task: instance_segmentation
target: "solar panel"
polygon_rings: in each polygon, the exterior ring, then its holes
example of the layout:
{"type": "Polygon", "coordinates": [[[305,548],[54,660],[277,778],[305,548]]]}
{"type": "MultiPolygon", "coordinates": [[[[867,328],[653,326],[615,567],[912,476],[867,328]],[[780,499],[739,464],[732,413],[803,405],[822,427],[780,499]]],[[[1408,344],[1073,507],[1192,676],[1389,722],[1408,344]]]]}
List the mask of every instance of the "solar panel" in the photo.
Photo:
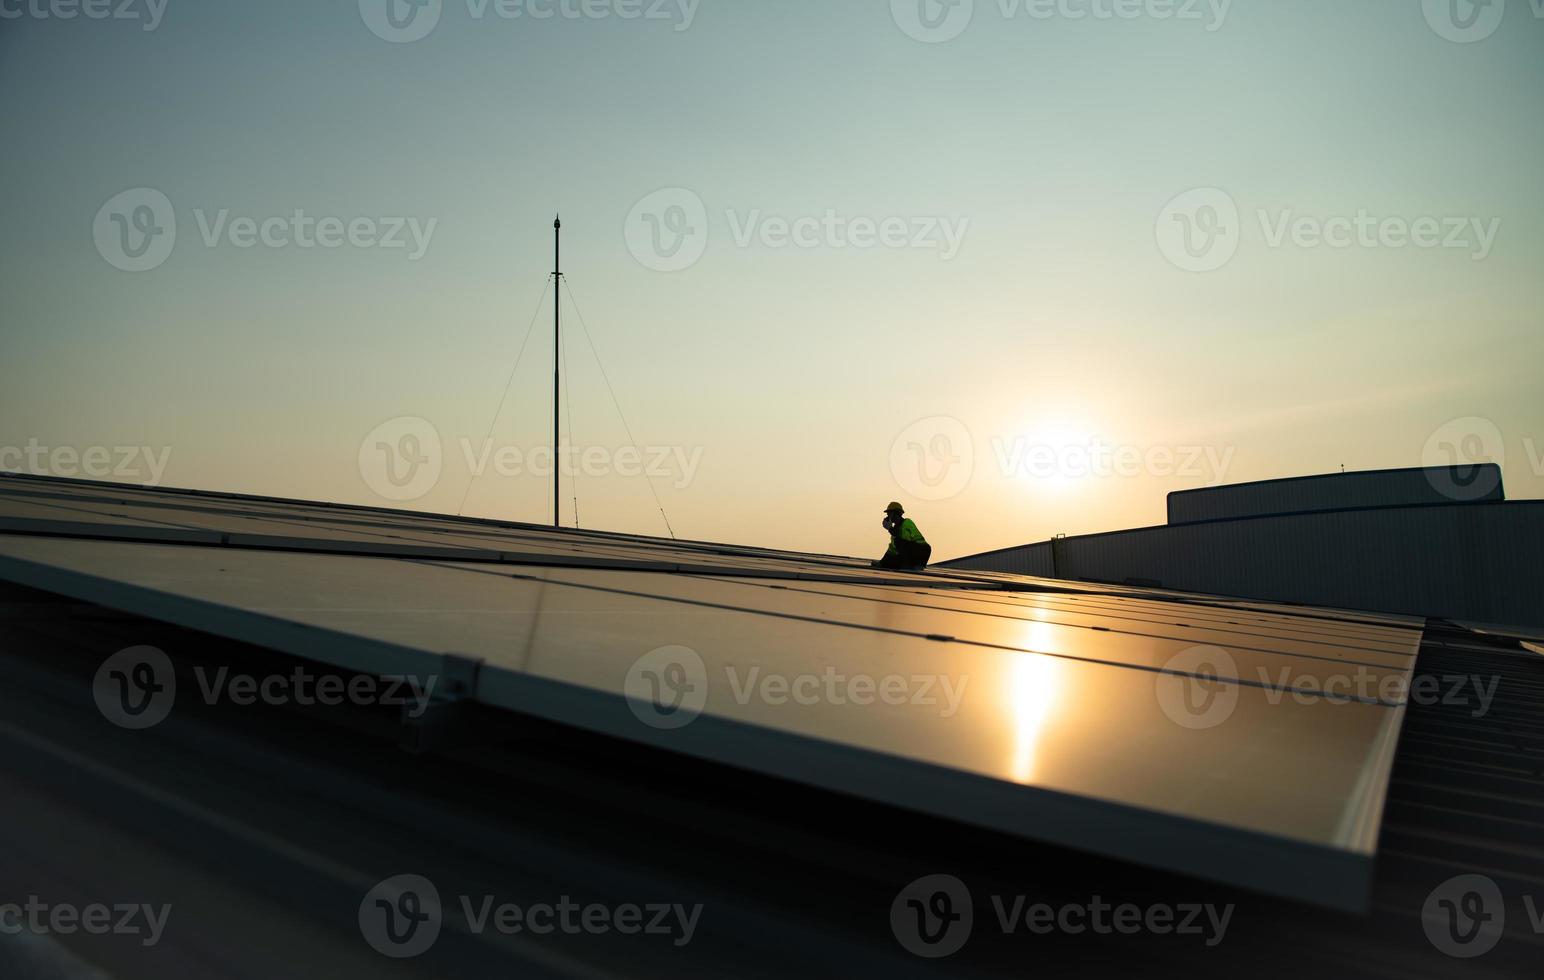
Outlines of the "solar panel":
{"type": "MultiPolygon", "coordinates": [[[[1030,592],[1034,581],[897,575],[820,557],[762,553],[451,521],[444,518],[405,519],[394,533],[390,515],[265,503],[279,518],[243,516],[246,501],[137,493],[188,526],[253,529],[244,521],[294,525],[294,546],[242,547],[239,535],[201,544],[108,540],[103,528],[152,529],[143,507],[81,502],[94,516],[46,536],[0,532],[0,577],[346,668],[376,673],[439,673],[447,653],[484,661],[471,695],[486,704],[645,744],[1025,836],[1340,907],[1358,907],[1364,899],[1418,631],[1380,620],[1319,619],[1306,609],[1188,602],[1141,589],[1030,592]],[[574,556],[695,572],[560,567],[574,556]],[[468,546],[526,564],[424,557],[414,547],[465,555],[468,546]],[[361,543],[387,548],[375,557],[318,550],[317,541],[361,543]],[[1347,697],[1312,694],[1354,676],[1347,697]]],[[[37,519],[37,496],[18,497],[0,480],[0,519],[37,519]]]]}
{"type": "MultiPolygon", "coordinates": [[[[67,533],[71,525],[86,519],[119,529],[116,536],[148,540],[193,540],[232,545],[335,553],[412,555],[510,563],[641,569],[813,579],[879,584],[898,581],[896,572],[877,570],[858,560],[786,555],[755,549],[678,543],[591,532],[483,525],[413,514],[394,515],[317,505],[232,501],[205,494],[166,493],[161,496],[140,488],[97,490],[71,486],[68,493],[56,493],[29,480],[3,489],[9,506],[34,511],[13,529],[38,533],[67,533]]],[[[973,578],[943,573],[927,573],[928,579],[975,585],[973,578]]]]}
{"type": "MultiPolygon", "coordinates": [[[[1404,658],[1414,655],[1409,630],[1386,636],[1352,636],[1330,629],[1316,630],[1298,621],[1277,617],[1216,620],[1177,611],[1171,603],[1166,616],[1151,613],[1131,602],[1118,602],[1105,607],[1097,615],[1085,607],[1043,596],[922,587],[904,592],[855,584],[815,583],[788,587],[815,594],[850,597],[889,602],[900,602],[981,615],[1026,618],[1080,626],[1106,626],[1143,635],[1176,636],[1176,629],[1186,630],[1185,636],[1208,636],[1219,642],[1232,642],[1290,653],[1313,647],[1342,647],[1348,651],[1368,651],[1404,658]]],[[[765,582],[747,579],[728,579],[752,586],[767,587],[765,582]]]]}
{"type": "MultiPolygon", "coordinates": [[[[611,594],[637,595],[676,602],[745,611],[920,638],[946,637],[949,642],[1042,654],[1157,671],[1209,638],[1196,635],[1174,640],[1058,624],[1045,619],[1019,619],[963,614],[900,603],[845,598],[834,594],[759,587],[701,577],[664,576],[629,572],[556,570],[530,573],[555,584],[567,584],[611,594]]],[[[1354,671],[1364,675],[1369,690],[1395,689],[1409,669],[1408,660],[1392,662],[1365,651],[1351,658],[1348,649],[1303,645],[1296,653],[1269,652],[1241,645],[1228,647],[1232,681],[1292,690],[1322,691],[1330,678],[1354,671]]],[[[484,567],[448,566],[486,574],[508,574],[484,567]]]]}

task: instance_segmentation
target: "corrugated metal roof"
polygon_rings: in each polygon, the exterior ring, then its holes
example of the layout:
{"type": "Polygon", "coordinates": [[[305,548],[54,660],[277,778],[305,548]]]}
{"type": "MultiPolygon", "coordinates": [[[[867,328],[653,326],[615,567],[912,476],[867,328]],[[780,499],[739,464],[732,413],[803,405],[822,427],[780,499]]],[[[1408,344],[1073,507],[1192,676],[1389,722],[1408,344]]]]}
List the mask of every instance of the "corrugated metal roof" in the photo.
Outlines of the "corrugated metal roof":
{"type": "Polygon", "coordinates": [[[1537,558],[1544,549],[1544,501],[1525,500],[1465,505],[1366,508],[1169,525],[1063,538],[946,562],[951,571],[1030,570],[1094,582],[1139,582],[1176,589],[1416,616],[1544,626],[1544,591],[1538,587],[1537,558]]]}
{"type": "Polygon", "coordinates": [[[1505,500],[1500,467],[1492,463],[1459,466],[1427,467],[1350,472],[1286,478],[1177,491],[1168,494],[1168,523],[1173,524],[1334,510],[1498,501],[1505,500]]]}

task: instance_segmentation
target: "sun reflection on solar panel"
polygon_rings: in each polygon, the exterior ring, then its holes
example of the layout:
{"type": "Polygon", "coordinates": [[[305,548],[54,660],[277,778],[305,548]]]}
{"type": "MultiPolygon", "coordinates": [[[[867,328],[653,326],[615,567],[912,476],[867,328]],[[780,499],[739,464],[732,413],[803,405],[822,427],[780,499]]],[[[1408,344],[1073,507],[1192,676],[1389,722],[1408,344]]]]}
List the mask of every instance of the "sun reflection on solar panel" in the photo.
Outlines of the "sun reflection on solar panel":
{"type": "MultiPolygon", "coordinates": [[[[1007,687],[1014,738],[1009,770],[1016,781],[1026,784],[1034,779],[1036,760],[1040,741],[1048,721],[1057,708],[1063,662],[1053,657],[1021,654],[1014,657],[1007,687]]],[[[1052,627],[1045,623],[1026,623],[1024,646],[1040,651],[1053,652],[1052,627]]]]}

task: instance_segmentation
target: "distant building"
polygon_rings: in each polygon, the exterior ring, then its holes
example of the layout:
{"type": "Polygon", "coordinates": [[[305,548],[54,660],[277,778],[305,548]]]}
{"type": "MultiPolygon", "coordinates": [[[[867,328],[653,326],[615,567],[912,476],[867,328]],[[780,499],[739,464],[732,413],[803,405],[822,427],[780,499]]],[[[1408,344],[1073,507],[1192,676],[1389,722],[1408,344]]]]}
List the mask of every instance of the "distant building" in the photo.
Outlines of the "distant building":
{"type": "Polygon", "coordinates": [[[1072,580],[1161,587],[1168,589],[1450,619],[1459,622],[1544,627],[1544,577],[1539,570],[1544,548],[1544,500],[1506,501],[1499,467],[1488,465],[1380,470],[1274,480],[1170,493],[1167,525],[1036,542],[945,562],[945,567],[1011,572],[1072,580]]]}

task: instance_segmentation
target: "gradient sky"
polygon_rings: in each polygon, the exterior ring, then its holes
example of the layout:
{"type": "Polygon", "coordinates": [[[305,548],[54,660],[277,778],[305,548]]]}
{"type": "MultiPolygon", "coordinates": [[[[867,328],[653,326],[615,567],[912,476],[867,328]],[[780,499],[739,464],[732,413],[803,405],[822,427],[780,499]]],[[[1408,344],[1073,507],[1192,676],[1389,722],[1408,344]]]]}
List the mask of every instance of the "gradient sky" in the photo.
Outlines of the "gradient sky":
{"type": "MultiPolygon", "coordinates": [[[[1112,0],[1065,0],[1046,17],[1004,14],[1012,0],[976,0],[956,38],[917,40],[919,0],[668,0],[654,17],[616,17],[626,0],[589,0],[605,17],[504,18],[478,0],[446,0],[426,37],[393,44],[375,33],[384,0],[167,3],[132,2],[138,20],[58,18],[47,0],[0,0],[0,81],[8,95],[0,153],[0,449],[143,446],[170,451],[162,484],[373,504],[387,503],[361,459],[429,423],[441,446],[439,478],[403,507],[456,512],[471,479],[461,442],[483,443],[551,267],[551,216],[563,212],[565,271],[638,443],[697,459],[689,481],[678,462],[654,484],[679,536],[877,556],[883,503],[903,500],[943,558],[1069,533],[1162,523],[1166,492],[1210,483],[1439,462],[1446,448],[1503,461],[1509,497],[1544,492],[1544,201],[1537,168],[1544,157],[1544,23],[1530,0],[1509,0],[1500,21],[1464,31],[1441,20],[1450,0],[1243,0],[1164,20],[1133,2],[1134,17],[1073,15],[1113,9],[1112,0]],[[435,221],[427,248],[206,245],[201,222],[294,215],[435,221]],[[99,211],[121,192],[144,187],[165,194],[177,221],[171,253],[148,272],[116,269],[98,244],[99,211]],[[1471,247],[1271,242],[1283,212],[1294,218],[1462,219],[1471,247]],[[908,247],[847,247],[821,226],[809,247],[778,243],[775,219],[826,218],[903,221],[908,247]],[[1171,237],[1186,219],[1208,228],[1218,200],[1238,208],[1218,218],[1236,251],[1210,271],[1187,271],[1171,237]],[[1066,448],[1125,447],[1138,472],[1081,473],[1066,448]],[[650,214],[672,236],[683,213],[693,233],[672,257],[650,252],[650,214]],[[908,245],[939,219],[963,233],[957,250],[908,245]],[[1039,445],[1059,451],[1050,469],[1018,467],[1039,445]],[[1484,251],[1470,221],[1496,233],[1484,251]]],[[[550,441],[550,297],[492,437],[525,453],[550,441]]],[[[571,442],[614,450],[628,441],[576,321],[570,317],[571,442]]],[[[614,475],[578,477],[579,515],[586,527],[664,532],[645,480],[614,475]]],[[[535,521],[550,513],[548,478],[489,472],[471,484],[467,513],[535,521]]]]}

